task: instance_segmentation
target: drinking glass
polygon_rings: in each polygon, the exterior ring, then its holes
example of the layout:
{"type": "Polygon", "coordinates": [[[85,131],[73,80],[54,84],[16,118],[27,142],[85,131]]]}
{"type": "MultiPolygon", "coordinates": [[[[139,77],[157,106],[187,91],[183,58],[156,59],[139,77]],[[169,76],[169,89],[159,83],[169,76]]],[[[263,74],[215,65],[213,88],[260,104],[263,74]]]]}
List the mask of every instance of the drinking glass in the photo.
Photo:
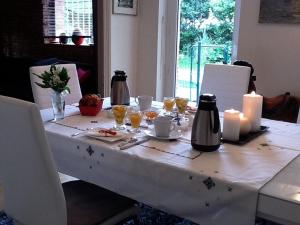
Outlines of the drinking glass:
{"type": "Polygon", "coordinates": [[[156,110],[148,110],[144,112],[145,118],[148,125],[154,124],[153,123],[154,119],[159,115],[159,112],[156,110]]]}
{"type": "Polygon", "coordinates": [[[166,112],[164,113],[167,115],[171,115],[171,113],[175,104],[175,99],[172,97],[164,97],[163,104],[164,102],[164,108],[166,112]]]}
{"type": "Polygon", "coordinates": [[[128,116],[131,124],[132,130],[131,128],[131,132],[135,133],[139,133],[140,131],[140,125],[142,120],[142,116],[143,116],[141,111],[136,111],[134,110],[130,112],[128,116]]]}
{"type": "Polygon", "coordinates": [[[125,123],[125,117],[127,113],[127,106],[123,105],[114,105],[113,107],[112,105],[112,110],[115,120],[116,123],[115,128],[118,130],[122,130],[126,128],[125,123]]]}
{"type": "Polygon", "coordinates": [[[176,97],[175,100],[176,106],[178,110],[178,114],[183,118],[187,107],[188,101],[189,101],[188,98],[186,98],[176,97]]]}
{"type": "Polygon", "coordinates": [[[144,95],[140,95],[142,96],[138,96],[135,100],[138,104],[141,111],[144,111],[150,109],[151,107],[152,102],[153,98],[152,96],[144,95]]]}

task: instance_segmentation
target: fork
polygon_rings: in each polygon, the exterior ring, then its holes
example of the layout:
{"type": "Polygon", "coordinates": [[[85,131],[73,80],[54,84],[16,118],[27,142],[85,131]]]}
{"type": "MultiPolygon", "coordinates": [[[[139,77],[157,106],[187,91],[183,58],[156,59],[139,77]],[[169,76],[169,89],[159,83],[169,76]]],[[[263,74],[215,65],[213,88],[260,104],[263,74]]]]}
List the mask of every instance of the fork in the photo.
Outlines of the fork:
{"type": "Polygon", "coordinates": [[[138,139],[133,137],[131,137],[128,139],[123,140],[124,142],[119,144],[118,147],[122,147],[130,143],[134,143],[138,141],[138,139]]]}
{"type": "Polygon", "coordinates": [[[74,137],[85,133],[89,131],[95,129],[93,128],[87,128],[86,130],[79,132],[78,132],[71,134],[71,137],[74,137]]]}

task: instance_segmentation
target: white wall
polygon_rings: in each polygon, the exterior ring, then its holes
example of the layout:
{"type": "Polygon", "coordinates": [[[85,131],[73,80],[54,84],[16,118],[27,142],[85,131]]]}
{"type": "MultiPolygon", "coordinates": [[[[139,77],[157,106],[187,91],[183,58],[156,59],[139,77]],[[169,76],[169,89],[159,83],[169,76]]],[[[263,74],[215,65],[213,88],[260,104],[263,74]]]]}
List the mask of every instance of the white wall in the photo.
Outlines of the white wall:
{"type": "Polygon", "coordinates": [[[135,87],[137,86],[136,82],[138,61],[139,62],[138,56],[139,26],[139,11],[137,16],[114,14],[111,15],[111,32],[110,36],[111,40],[110,46],[111,48],[111,76],[113,75],[115,70],[124,70],[128,77],[127,81],[129,88],[131,96],[135,96],[136,92],[135,87]]]}
{"type": "MultiPolygon", "coordinates": [[[[125,70],[128,75],[128,83],[131,94],[131,96],[144,95],[151,95],[157,100],[162,100],[162,96],[164,95],[164,83],[166,79],[165,74],[165,44],[166,20],[167,0],[138,0],[138,14],[135,18],[134,16],[116,15],[112,14],[110,18],[111,24],[111,39],[111,50],[111,73],[117,69],[125,70]]],[[[175,2],[174,0],[170,0],[167,2],[175,2]]],[[[175,36],[173,40],[177,40],[175,36]]],[[[167,71],[171,71],[170,67],[167,71]]]]}
{"type": "Polygon", "coordinates": [[[177,29],[177,10],[178,0],[139,0],[140,5],[139,28],[139,57],[136,93],[139,95],[145,94],[154,96],[156,100],[162,100],[164,96],[172,96],[174,92],[176,64],[174,63],[176,60],[176,44],[177,37],[176,33],[177,29]]]}
{"type": "Polygon", "coordinates": [[[138,68],[138,73],[136,79],[136,94],[141,95],[145,94],[147,95],[156,96],[156,81],[158,60],[157,56],[158,34],[158,22],[159,4],[159,0],[139,0],[139,44],[139,51],[138,61],[139,59],[138,68]]]}
{"type": "Polygon", "coordinates": [[[288,91],[295,95],[300,96],[300,24],[264,24],[258,23],[260,0],[241,0],[240,24],[240,28],[238,36],[238,43],[237,58],[249,61],[253,64],[257,78],[256,85],[259,93],[268,96],[274,96],[288,91]]]}

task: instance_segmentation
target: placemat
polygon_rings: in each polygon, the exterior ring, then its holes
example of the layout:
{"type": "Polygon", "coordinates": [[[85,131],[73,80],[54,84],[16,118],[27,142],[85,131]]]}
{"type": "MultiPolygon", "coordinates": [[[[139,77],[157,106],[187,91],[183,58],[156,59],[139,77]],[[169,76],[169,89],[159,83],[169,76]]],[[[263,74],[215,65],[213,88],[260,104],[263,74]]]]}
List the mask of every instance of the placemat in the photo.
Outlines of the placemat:
{"type": "Polygon", "coordinates": [[[201,155],[201,152],[193,150],[192,146],[189,144],[184,142],[176,141],[162,141],[150,140],[146,143],[141,144],[141,146],[159,151],[168,153],[187,158],[192,159],[194,159],[201,155]]]}

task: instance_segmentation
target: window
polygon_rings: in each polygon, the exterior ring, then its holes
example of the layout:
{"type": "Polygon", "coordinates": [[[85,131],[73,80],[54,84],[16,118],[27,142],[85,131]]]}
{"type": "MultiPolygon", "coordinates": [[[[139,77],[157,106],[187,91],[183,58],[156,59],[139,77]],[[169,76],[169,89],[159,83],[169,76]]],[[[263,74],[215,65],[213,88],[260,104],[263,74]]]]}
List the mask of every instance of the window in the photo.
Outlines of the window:
{"type": "MultiPolygon", "coordinates": [[[[89,36],[85,38],[84,44],[93,44],[93,7],[92,0],[43,0],[43,26],[45,41],[45,43],[54,43],[58,42],[57,37],[63,33],[67,36],[72,36],[74,30],[79,29],[82,36],[89,36]]],[[[71,38],[68,38],[67,44],[72,44],[71,38]]]]}
{"type": "Polygon", "coordinates": [[[227,64],[231,62],[231,56],[234,27],[235,5],[235,0],[181,0],[179,19],[180,25],[178,44],[179,48],[177,59],[176,90],[175,95],[189,98],[191,101],[198,102],[199,95],[203,76],[204,65],[208,63],[212,63],[227,64]]]}

